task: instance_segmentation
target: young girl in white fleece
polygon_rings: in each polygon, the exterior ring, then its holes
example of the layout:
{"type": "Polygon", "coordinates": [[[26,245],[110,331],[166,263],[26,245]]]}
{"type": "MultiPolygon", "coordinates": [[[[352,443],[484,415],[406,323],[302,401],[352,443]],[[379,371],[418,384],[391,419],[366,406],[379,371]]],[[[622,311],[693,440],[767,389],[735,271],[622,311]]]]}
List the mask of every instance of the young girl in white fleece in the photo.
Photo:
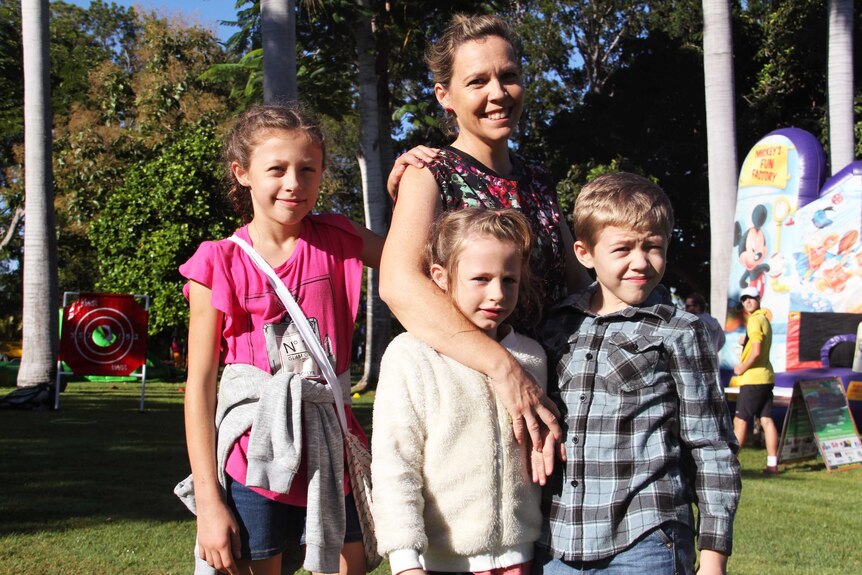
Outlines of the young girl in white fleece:
{"type": "MultiPolygon", "coordinates": [[[[488,575],[521,575],[529,573],[534,542],[540,534],[540,487],[529,478],[526,449],[516,444],[506,410],[496,397],[486,376],[434,351],[407,332],[394,339],[384,354],[375,402],[372,443],[373,511],[380,553],[388,554],[393,575],[420,575],[430,572],[470,572],[488,575]]],[[[432,229],[425,262],[428,275],[475,326],[504,345],[544,389],[547,378],[546,355],[537,342],[515,332],[504,322],[521,303],[520,314],[531,305],[529,260],[531,236],[529,223],[518,211],[469,208],[443,214],[432,229]]],[[[537,465],[541,465],[541,453],[534,452],[537,465]]]]}

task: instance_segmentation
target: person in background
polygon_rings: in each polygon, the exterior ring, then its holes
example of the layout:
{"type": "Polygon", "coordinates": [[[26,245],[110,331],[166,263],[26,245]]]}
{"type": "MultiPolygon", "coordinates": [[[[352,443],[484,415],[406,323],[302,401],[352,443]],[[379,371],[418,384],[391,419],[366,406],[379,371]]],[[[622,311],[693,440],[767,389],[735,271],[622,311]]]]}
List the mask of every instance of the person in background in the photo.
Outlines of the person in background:
{"type": "Polygon", "coordinates": [[[685,311],[697,316],[704,324],[709,332],[711,341],[716,354],[721,350],[726,340],[726,338],[724,330],[718,321],[706,311],[706,302],[704,296],[697,292],[692,292],[685,300],[685,311]]]}
{"type": "Polygon", "coordinates": [[[756,417],[759,419],[767,452],[767,464],[763,473],[772,476],[779,474],[777,459],[779,438],[777,429],[772,418],[773,391],[775,379],[774,371],[769,358],[772,339],[772,330],[768,311],[760,307],[760,294],[756,287],[748,287],[741,291],[741,302],[746,318],[746,333],[742,338],[743,349],[740,362],[733,369],[735,376],[731,384],[740,387],[734,419],[734,432],[741,447],[745,443],[749,421],[756,417]]]}

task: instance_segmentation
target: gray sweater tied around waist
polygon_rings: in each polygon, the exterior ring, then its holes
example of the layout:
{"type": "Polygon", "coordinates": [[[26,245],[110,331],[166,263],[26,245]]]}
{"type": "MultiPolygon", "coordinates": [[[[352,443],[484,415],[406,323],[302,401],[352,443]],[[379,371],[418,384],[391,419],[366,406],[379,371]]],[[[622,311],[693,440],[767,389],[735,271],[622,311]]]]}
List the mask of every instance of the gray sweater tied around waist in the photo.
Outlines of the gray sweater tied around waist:
{"type": "MultiPolygon", "coordinates": [[[[225,463],[234,443],[249,429],[247,485],[282,493],[288,492],[301,462],[304,431],[308,477],[305,570],[319,573],[338,573],[339,557],[345,534],[343,437],[333,406],[333,391],[330,386],[289,373],[272,375],[252,365],[230,364],[225,367],[219,386],[215,423],[217,430],[217,465],[219,481],[223,489],[226,484],[225,463]]],[[[174,492],[192,512],[196,513],[192,475],[176,485],[174,492]]],[[[214,570],[195,553],[196,564],[195,575],[215,574],[214,570]]],[[[346,404],[350,404],[349,385],[343,382],[341,391],[346,404]]]]}

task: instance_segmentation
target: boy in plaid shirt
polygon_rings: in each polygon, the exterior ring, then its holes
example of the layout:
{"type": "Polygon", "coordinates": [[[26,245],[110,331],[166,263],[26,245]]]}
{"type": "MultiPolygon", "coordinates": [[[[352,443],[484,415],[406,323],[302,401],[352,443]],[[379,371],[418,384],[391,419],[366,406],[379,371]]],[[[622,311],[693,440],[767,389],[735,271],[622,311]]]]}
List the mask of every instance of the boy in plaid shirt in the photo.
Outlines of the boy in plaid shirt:
{"type": "Polygon", "coordinates": [[[635,174],[618,173],[601,176],[582,189],[575,204],[576,255],[584,266],[595,270],[597,282],[560,303],[550,313],[541,334],[552,366],[550,390],[564,413],[566,461],[550,479],[543,496],[543,513],[547,521],[538,544],[533,573],[551,575],[583,573],[667,575],[693,572],[695,530],[701,552],[699,574],[724,574],[732,545],[732,525],[741,489],[736,440],[719,380],[717,360],[707,330],[697,317],[673,307],[666,291],[659,283],[665,270],[667,249],[673,229],[673,215],[669,200],[659,186],[635,174]],[[697,504],[699,515],[696,525],[692,505],[697,504]]]}

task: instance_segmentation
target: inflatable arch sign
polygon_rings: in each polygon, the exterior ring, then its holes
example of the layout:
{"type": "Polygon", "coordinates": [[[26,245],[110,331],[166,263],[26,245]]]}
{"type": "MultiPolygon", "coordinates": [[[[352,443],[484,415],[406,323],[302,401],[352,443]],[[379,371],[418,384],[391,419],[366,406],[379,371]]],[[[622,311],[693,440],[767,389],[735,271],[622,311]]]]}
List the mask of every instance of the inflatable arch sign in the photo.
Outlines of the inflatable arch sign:
{"type": "Polygon", "coordinates": [[[771,312],[773,340],[770,358],[776,372],[820,366],[823,345],[841,334],[855,334],[862,319],[862,162],[854,162],[825,182],[825,155],[817,139],[806,131],[791,128],[774,131],[759,141],[746,156],[739,178],[735,223],[734,250],[728,295],[727,343],[720,353],[721,366],[732,368],[739,360],[741,347],[737,344],[745,328],[740,305],[740,291],[753,286],[761,295],[761,307],[771,312]]]}

